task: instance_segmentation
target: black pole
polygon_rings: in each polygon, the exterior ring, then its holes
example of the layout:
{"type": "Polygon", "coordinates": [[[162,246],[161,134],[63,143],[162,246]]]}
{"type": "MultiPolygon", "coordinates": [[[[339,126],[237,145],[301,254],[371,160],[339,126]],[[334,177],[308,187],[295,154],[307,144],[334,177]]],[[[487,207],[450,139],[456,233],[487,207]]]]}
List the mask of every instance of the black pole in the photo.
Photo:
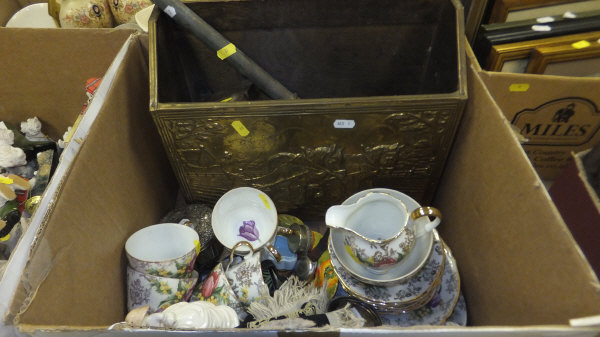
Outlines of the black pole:
{"type": "Polygon", "coordinates": [[[211,49],[217,52],[219,58],[228,62],[239,72],[255,84],[270,97],[274,99],[296,99],[296,95],[291,92],[247,56],[184,4],[179,0],[153,0],[156,5],[176,22],[189,31],[211,49]]]}

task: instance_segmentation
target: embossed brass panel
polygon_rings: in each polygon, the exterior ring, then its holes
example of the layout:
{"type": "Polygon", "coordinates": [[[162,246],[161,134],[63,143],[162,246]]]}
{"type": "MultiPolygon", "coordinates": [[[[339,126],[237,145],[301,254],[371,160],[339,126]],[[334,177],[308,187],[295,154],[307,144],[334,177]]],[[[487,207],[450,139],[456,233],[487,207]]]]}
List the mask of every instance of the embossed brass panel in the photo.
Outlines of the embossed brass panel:
{"type": "Polygon", "coordinates": [[[365,1],[253,0],[188,2],[190,7],[301,98],[296,100],[272,100],[261,98],[253,101],[217,102],[204,101],[212,94],[231,88],[242,88],[244,83],[235,72],[177,26],[164,14],[155,11],[150,22],[151,111],[187,201],[199,201],[212,204],[229,189],[240,186],[253,186],[266,192],[274,201],[279,212],[288,212],[309,219],[321,219],[327,207],[341,202],[355,192],[372,187],[386,187],[403,191],[422,203],[430,202],[440,177],[461,117],[466,95],[462,31],[462,9],[457,1],[427,0],[381,1],[382,8],[364,11],[365,1]],[[343,7],[348,8],[330,21],[324,10],[343,7]]]}

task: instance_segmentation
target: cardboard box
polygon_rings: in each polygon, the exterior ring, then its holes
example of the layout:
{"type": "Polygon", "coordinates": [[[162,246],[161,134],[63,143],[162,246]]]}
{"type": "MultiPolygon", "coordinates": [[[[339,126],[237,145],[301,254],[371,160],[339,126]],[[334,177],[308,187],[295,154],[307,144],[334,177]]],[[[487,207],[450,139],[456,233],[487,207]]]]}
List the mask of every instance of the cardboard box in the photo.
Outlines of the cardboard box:
{"type": "Polygon", "coordinates": [[[592,147],[600,142],[600,95],[600,78],[573,77],[493,72],[478,70],[480,75],[496,102],[509,121],[526,141],[523,146],[528,156],[542,179],[553,181],[566,166],[572,152],[579,152],[592,147]]]}
{"type": "Polygon", "coordinates": [[[58,198],[45,230],[40,232],[5,320],[7,333],[37,336],[133,336],[242,335],[265,336],[322,334],[330,336],[403,335],[436,336],[490,336],[507,335],[530,336],[594,336],[600,334],[600,327],[570,326],[570,319],[600,314],[599,282],[579,249],[505,118],[472,64],[467,68],[470,98],[434,202],[445,214],[439,230],[456,257],[468,310],[470,327],[431,327],[347,329],[337,331],[322,329],[295,331],[251,331],[238,329],[196,332],[136,330],[109,330],[111,324],[123,321],[125,314],[125,262],[123,247],[126,238],[138,229],[157,221],[173,199],[174,180],[161,169],[166,162],[156,156],[157,146],[145,143],[156,136],[147,112],[132,100],[133,94],[147,99],[140,72],[144,71],[132,58],[115,81],[109,105],[101,111],[58,198]]]}
{"type": "Polygon", "coordinates": [[[584,168],[583,159],[590,151],[583,151],[578,153],[573,153],[566,167],[551,186],[549,192],[554,202],[574,237],[594,269],[597,275],[600,275],[600,200],[590,181],[584,168]]]}
{"type": "MultiPolygon", "coordinates": [[[[60,270],[60,259],[52,255],[51,251],[60,255],[60,245],[46,243],[54,234],[44,235],[46,228],[69,242],[67,246],[78,247],[82,263],[101,265],[101,257],[89,257],[94,252],[116,249],[102,242],[107,232],[119,232],[119,222],[123,215],[109,202],[114,194],[133,195],[122,205],[145,203],[157,210],[135,216],[143,223],[163,212],[169,205],[174,189],[171,174],[159,137],[152,138],[155,133],[144,134],[155,128],[148,113],[148,71],[147,54],[141,45],[147,45],[147,37],[133,36],[131,31],[107,29],[63,29],[59,30],[0,28],[0,39],[5,47],[0,52],[3,68],[0,74],[0,119],[16,124],[29,117],[37,116],[42,122],[44,132],[54,139],[60,139],[69,126],[73,125],[88,99],[85,89],[86,80],[91,77],[103,77],[102,81],[80,122],[71,142],[65,149],[60,162],[27,229],[13,251],[0,281],[0,311],[3,321],[16,291],[18,300],[23,295],[17,285],[30,289],[26,282],[18,283],[26,264],[28,269],[32,263],[42,269],[60,270]],[[118,181],[119,190],[103,189],[90,193],[89,185],[103,186],[101,180],[106,178],[118,181]],[[71,209],[55,204],[58,199],[71,199],[61,193],[78,198],[71,209]],[[102,217],[112,225],[100,227],[92,225],[94,217],[102,217]],[[30,248],[34,251],[40,250],[41,261],[29,260],[30,248]],[[155,196],[145,197],[154,193],[163,194],[164,204],[154,204],[155,196]],[[78,169],[70,170],[79,159],[85,170],[78,169]],[[92,207],[103,213],[91,215],[85,210],[92,207]],[[136,174],[148,169],[154,173],[136,174]],[[106,151],[94,151],[96,145],[106,151]],[[95,247],[88,251],[85,247],[95,247]]],[[[73,287],[87,291],[85,287],[73,287]]]]}

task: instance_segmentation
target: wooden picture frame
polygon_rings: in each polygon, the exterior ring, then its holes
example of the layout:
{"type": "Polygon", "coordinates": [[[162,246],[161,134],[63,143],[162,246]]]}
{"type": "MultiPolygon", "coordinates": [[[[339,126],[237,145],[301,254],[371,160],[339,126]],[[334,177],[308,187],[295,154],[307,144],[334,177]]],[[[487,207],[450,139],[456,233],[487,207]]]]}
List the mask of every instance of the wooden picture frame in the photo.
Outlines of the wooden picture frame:
{"type": "Polygon", "coordinates": [[[476,39],[472,44],[474,52],[482,66],[490,64],[488,60],[493,47],[499,45],[522,42],[532,40],[536,40],[595,31],[600,31],[600,15],[595,15],[573,19],[551,22],[543,25],[548,29],[542,30],[535,30],[528,26],[515,25],[511,23],[506,23],[507,28],[497,28],[488,31],[486,27],[482,26],[477,35],[476,39]]]}
{"type": "Polygon", "coordinates": [[[532,51],[537,47],[541,47],[570,44],[580,41],[595,41],[600,39],[600,30],[584,33],[567,35],[548,38],[523,41],[519,42],[496,45],[492,46],[491,50],[488,57],[485,69],[491,71],[518,73],[526,73],[532,51]]]}
{"type": "Polygon", "coordinates": [[[586,76],[600,77],[600,43],[598,40],[590,41],[583,40],[573,43],[568,43],[557,45],[538,47],[533,50],[527,70],[527,73],[566,76],[586,76]]]}
{"type": "Polygon", "coordinates": [[[577,12],[596,10],[600,9],[600,0],[496,0],[492,7],[488,23],[497,23],[533,19],[546,16],[561,15],[566,11],[577,12]]]}

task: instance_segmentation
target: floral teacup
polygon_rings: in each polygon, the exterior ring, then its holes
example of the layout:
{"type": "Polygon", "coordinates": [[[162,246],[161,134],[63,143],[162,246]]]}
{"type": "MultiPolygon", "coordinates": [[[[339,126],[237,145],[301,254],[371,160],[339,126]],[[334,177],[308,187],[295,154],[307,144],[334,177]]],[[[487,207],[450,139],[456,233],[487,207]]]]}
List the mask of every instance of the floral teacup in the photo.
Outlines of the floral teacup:
{"type": "Polygon", "coordinates": [[[198,233],[193,229],[185,225],[174,223],[163,223],[146,227],[139,230],[130,236],[126,242],[125,247],[126,255],[130,266],[136,270],[151,275],[166,277],[182,278],[191,277],[195,260],[200,249],[198,233]]]}
{"type": "Polygon", "coordinates": [[[251,244],[246,241],[241,241],[233,247],[230,256],[230,260],[225,270],[225,274],[228,280],[241,303],[248,305],[264,292],[268,293],[268,288],[263,278],[263,274],[261,266],[261,251],[255,252],[251,244]],[[245,255],[241,261],[237,262],[234,258],[234,254],[239,246],[246,246],[250,248],[251,252],[245,255]]]}
{"type": "Polygon", "coordinates": [[[183,301],[187,301],[190,297],[199,277],[198,273],[194,271],[193,276],[186,278],[171,278],[145,274],[134,269],[129,266],[127,268],[127,287],[128,291],[127,302],[128,311],[138,307],[149,305],[149,313],[162,311],[171,305],[183,301]]]}
{"type": "MultiPolygon", "coordinates": [[[[211,214],[211,223],[215,236],[225,248],[232,249],[240,240],[249,241],[256,251],[265,247],[279,262],[281,257],[273,244],[277,234],[287,234],[291,232],[288,228],[278,227],[278,216],[274,203],[266,194],[259,190],[251,187],[240,187],[227,191],[216,203],[211,214]]],[[[248,248],[241,246],[238,251],[243,253],[248,252],[248,248]]]]}
{"type": "Polygon", "coordinates": [[[200,285],[195,288],[189,301],[205,301],[210,302],[216,305],[226,305],[234,309],[240,320],[244,320],[247,315],[247,313],[242,304],[233,290],[225,274],[222,264],[218,263],[200,285]]]}

